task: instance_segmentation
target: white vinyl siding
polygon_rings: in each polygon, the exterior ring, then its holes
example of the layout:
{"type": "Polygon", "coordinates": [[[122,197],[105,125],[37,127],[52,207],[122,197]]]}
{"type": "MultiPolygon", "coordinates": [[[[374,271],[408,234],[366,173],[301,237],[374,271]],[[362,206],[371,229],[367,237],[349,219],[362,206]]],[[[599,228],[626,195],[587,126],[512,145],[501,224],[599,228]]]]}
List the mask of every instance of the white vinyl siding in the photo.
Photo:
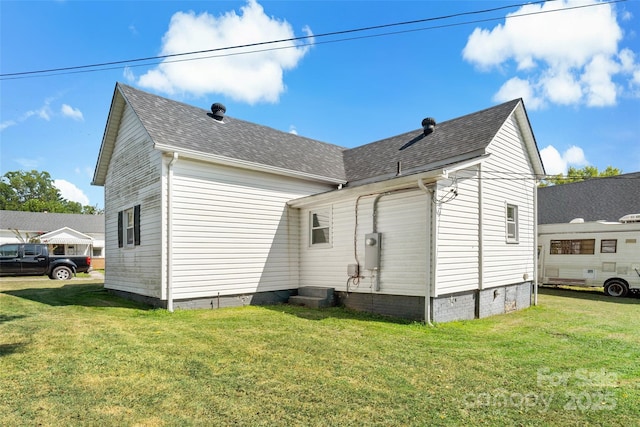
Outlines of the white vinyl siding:
{"type": "Polygon", "coordinates": [[[525,275],[531,280],[534,276],[534,243],[535,185],[534,174],[514,118],[510,117],[503,126],[487,149],[491,156],[481,165],[481,185],[483,208],[482,282],[481,287],[486,288],[523,282],[525,275]],[[518,206],[518,244],[508,243],[506,239],[505,220],[507,204],[518,206]]]}
{"type": "Polygon", "coordinates": [[[455,172],[452,178],[439,183],[437,193],[433,196],[437,202],[436,209],[437,256],[436,281],[437,285],[434,294],[439,295],[469,290],[478,289],[479,275],[479,206],[477,173],[474,169],[455,172]],[[457,192],[457,196],[451,200],[452,189],[457,192]]]}
{"type": "Polygon", "coordinates": [[[127,106],[124,111],[105,182],[105,288],[119,290],[159,298],[162,294],[162,228],[161,201],[162,179],[162,159],[160,153],[154,150],[147,134],[132,110],[127,106]],[[140,229],[141,233],[141,245],[128,248],[118,248],[118,213],[135,205],[141,205],[140,229]]]}
{"type": "Polygon", "coordinates": [[[173,263],[173,295],[174,299],[209,297],[228,295],[251,294],[257,292],[298,288],[298,270],[299,218],[286,207],[286,201],[328,190],[326,185],[253,171],[181,159],[174,165],[173,186],[173,235],[171,239],[173,263]]]}
{"type": "MultiPolygon", "coordinates": [[[[417,188],[415,191],[394,193],[382,196],[377,203],[377,232],[381,233],[382,244],[379,277],[379,293],[386,294],[424,296],[427,281],[428,261],[428,196],[417,188]]],[[[375,195],[367,195],[359,199],[357,209],[358,220],[357,233],[354,237],[357,194],[351,193],[348,199],[340,200],[331,204],[301,210],[300,217],[306,220],[312,211],[330,208],[332,215],[331,247],[319,248],[309,246],[308,224],[303,224],[300,261],[300,285],[332,287],[339,291],[346,291],[347,269],[349,264],[360,263],[362,278],[358,287],[350,286],[350,291],[355,292],[371,293],[375,287],[375,279],[371,271],[363,269],[365,258],[364,249],[365,235],[373,231],[373,206],[375,195]]]]}

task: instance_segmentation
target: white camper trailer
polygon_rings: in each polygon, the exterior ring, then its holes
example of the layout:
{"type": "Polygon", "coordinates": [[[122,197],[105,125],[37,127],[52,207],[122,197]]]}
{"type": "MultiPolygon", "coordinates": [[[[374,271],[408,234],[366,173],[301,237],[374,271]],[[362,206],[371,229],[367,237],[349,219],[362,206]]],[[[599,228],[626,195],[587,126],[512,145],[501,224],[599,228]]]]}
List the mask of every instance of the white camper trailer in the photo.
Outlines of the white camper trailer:
{"type": "Polygon", "coordinates": [[[610,296],[624,296],[631,292],[640,292],[640,214],[625,215],[619,222],[585,222],[578,219],[564,224],[543,224],[538,226],[538,283],[549,285],[566,285],[596,287],[604,287],[604,292],[610,296]]]}

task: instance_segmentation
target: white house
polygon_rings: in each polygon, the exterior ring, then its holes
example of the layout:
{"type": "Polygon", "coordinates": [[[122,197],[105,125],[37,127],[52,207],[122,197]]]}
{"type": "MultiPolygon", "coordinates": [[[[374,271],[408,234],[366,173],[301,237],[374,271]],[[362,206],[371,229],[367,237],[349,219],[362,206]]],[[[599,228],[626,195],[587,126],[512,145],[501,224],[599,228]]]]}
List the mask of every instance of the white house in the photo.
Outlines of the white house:
{"type": "Polygon", "coordinates": [[[334,287],[339,301],[348,307],[423,320],[445,321],[487,316],[529,306],[535,269],[536,177],[545,174],[522,100],[516,100],[439,124],[426,118],[419,129],[350,150],[225,116],[221,104],[213,104],[211,112],[154,95],[117,83],[92,183],[105,187],[106,268],[105,287],[123,295],[169,308],[210,307],[284,301],[301,286],[334,287]]]}

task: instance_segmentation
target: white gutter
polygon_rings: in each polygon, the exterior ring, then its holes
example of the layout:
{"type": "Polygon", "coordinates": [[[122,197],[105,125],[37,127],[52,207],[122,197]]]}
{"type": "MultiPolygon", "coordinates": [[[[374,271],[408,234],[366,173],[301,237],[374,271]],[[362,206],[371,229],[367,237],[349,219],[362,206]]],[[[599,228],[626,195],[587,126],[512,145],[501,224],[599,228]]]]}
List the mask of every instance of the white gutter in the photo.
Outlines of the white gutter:
{"type": "Polygon", "coordinates": [[[167,309],[170,313],[174,311],[173,304],[173,288],[172,284],[173,272],[173,246],[172,242],[173,206],[173,168],[179,157],[178,153],[174,151],[171,161],[169,162],[168,169],[167,185],[168,189],[167,206],[167,309]]]}
{"type": "MultiPolygon", "coordinates": [[[[184,149],[179,151],[180,155],[184,158],[188,158],[206,161],[227,166],[252,170],[291,177],[319,182],[325,182],[330,184],[341,185],[347,184],[344,179],[323,176],[315,174],[262,164],[245,160],[232,158],[213,154],[208,154],[193,150],[188,150],[184,149]]],[[[179,154],[174,147],[155,143],[154,148],[167,153],[179,154]]]]}
{"type": "Polygon", "coordinates": [[[292,200],[286,203],[292,208],[303,208],[324,203],[330,203],[336,200],[342,200],[347,197],[362,194],[375,194],[407,189],[411,187],[416,188],[416,180],[425,180],[433,182],[442,179],[448,178],[448,169],[440,169],[415,175],[405,176],[401,176],[391,180],[384,181],[351,187],[348,186],[338,190],[333,190],[292,200]]]}
{"type": "MultiPolygon", "coordinates": [[[[433,325],[431,321],[431,283],[433,264],[432,250],[430,248],[426,265],[429,266],[429,273],[427,276],[427,281],[425,289],[425,323],[432,327],[433,325]]],[[[426,187],[422,179],[418,179],[418,187],[426,193],[428,206],[429,217],[429,221],[426,226],[427,228],[427,235],[432,249],[433,246],[434,210],[432,200],[433,197],[432,190],[426,187]]]]}

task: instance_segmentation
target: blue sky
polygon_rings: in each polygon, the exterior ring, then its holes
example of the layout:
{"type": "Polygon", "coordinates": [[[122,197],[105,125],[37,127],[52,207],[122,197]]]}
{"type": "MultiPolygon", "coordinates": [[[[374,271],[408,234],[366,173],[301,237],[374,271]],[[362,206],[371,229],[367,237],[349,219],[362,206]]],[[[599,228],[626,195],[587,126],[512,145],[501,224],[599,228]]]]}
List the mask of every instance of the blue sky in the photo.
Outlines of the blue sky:
{"type": "Polygon", "coordinates": [[[249,49],[264,51],[239,54],[238,49],[215,52],[218,57],[170,63],[158,60],[63,72],[2,77],[0,81],[0,175],[15,170],[49,171],[64,198],[103,208],[103,188],[90,185],[102,138],[116,81],[206,109],[214,102],[224,103],[230,116],[350,148],[418,128],[423,117],[433,117],[440,122],[522,96],[548,174],[562,173],[570,166],[618,167],[625,172],[640,171],[640,4],[634,0],[601,5],[591,0],[549,2],[518,7],[519,1],[93,1],[0,1],[0,75],[128,60],[308,36],[313,38],[249,49]],[[503,7],[494,11],[330,36],[324,34],[360,28],[422,20],[503,7]]]}

